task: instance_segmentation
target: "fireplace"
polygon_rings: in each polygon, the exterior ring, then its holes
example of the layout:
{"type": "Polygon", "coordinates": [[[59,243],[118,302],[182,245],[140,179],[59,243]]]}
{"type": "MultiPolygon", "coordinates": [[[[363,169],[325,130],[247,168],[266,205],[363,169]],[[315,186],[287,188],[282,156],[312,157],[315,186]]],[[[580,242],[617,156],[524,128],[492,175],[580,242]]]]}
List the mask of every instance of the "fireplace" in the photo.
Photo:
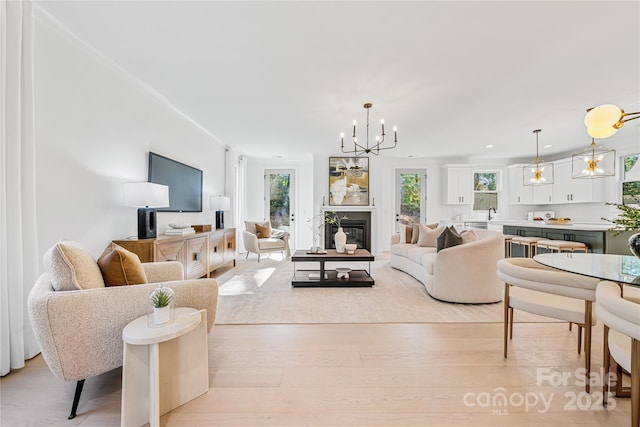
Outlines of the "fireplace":
{"type": "MultiPolygon", "coordinates": [[[[341,219],[341,225],[347,237],[347,243],[354,243],[358,245],[358,248],[363,248],[371,251],[371,212],[360,212],[336,211],[341,216],[346,215],[348,219],[341,219]]],[[[335,249],[334,236],[338,229],[337,225],[327,225],[325,228],[325,249],[335,249]]]]}

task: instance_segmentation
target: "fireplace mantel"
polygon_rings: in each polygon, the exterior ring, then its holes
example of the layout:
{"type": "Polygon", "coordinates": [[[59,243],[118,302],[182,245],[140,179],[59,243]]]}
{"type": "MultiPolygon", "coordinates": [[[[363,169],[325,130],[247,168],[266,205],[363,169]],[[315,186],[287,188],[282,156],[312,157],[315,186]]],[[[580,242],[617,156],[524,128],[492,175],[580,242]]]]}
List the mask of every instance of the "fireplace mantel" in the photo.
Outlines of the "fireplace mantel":
{"type": "Polygon", "coordinates": [[[325,205],[321,207],[321,212],[329,212],[333,211],[340,212],[371,212],[375,211],[376,207],[374,206],[340,206],[342,205],[335,206],[331,206],[325,205]]]}

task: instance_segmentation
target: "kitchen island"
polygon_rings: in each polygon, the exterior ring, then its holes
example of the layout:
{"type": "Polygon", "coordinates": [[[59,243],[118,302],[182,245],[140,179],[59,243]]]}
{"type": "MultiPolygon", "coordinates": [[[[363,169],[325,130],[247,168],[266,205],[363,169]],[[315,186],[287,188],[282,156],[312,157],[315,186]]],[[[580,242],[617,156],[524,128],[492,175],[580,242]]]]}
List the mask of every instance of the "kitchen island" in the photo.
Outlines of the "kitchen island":
{"type": "MultiPolygon", "coordinates": [[[[609,231],[613,224],[601,222],[579,222],[555,225],[549,224],[544,221],[506,220],[495,219],[489,222],[489,228],[494,230],[502,226],[502,234],[532,237],[539,237],[554,240],[576,241],[588,244],[590,252],[611,254],[626,255],[630,253],[627,242],[630,235],[635,233],[631,231],[623,232],[614,236],[615,231],[609,231]]],[[[523,248],[514,245],[512,257],[524,257],[523,248]]]]}

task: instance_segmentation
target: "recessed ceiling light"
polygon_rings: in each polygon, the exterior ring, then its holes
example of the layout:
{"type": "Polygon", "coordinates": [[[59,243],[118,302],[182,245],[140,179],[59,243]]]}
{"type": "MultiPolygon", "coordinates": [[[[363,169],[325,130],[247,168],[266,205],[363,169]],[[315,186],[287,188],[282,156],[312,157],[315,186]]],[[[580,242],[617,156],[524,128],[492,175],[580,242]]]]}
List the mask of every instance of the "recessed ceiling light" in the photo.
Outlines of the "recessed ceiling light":
{"type": "Polygon", "coordinates": [[[544,145],[543,148],[550,148],[553,146],[550,144],[546,144],[548,145],[544,145]]]}
{"type": "Polygon", "coordinates": [[[486,148],[490,149],[488,148],[492,148],[495,146],[491,145],[486,145],[486,148]]]}
{"type": "Polygon", "coordinates": [[[415,155],[411,154],[407,156],[410,158],[413,158],[414,156],[415,155]]]}

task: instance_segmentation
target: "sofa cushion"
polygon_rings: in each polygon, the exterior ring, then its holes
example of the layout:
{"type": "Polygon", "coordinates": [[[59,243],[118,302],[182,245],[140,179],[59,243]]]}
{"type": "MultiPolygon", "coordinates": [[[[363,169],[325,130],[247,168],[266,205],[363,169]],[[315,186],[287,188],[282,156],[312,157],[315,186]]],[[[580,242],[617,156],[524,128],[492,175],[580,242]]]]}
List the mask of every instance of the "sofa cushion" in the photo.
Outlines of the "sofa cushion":
{"type": "Polygon", "coordinates": [[[437,252],[441,251],[440,250],[455,246],[462,244],[462,238],[454,227],[450,226],[443,231],[438,238],[437,243],[437,252]]]}
{"type": "Polygon", "coordinates": [[[258,246],[261,250],[266,249],[280,249],[280,248],[284,249],[285,247],[285,241],[281,239],[273,238],[262,238],[258,239],[258,246]]]}
{"type": "Polygon", "coordinates": [[[412,226],[412,235],[410,243],[415,244],[417,243],[419,236],[420,229],[419,226],[421,224],[413,223],[412,226]]]}
{"type": "Polygon", "coordinates": [[[406,257],[407,257],[407,253],[409,249],[414,248],[416,246],[409,243],[400,243],[398,244],[393,244],[391,247],[391,253],[399,256],[406,257]]]}
{"type": "Polygon", "coordinates": [[[444,229],[444,227],[437,227],[434,229],[430,228],[429,226],[424,224],[420,224],[420,230],[419,237],[417,242],[418,246],[425,247],[437,247],[437,241],[438,237],[444,229]]]}
{"type": "Polygon", "coordinates": [[[63,240],[58,242],[44,253],[43,261],[45,268],[50,276],[53,288],[57,291],[78,290],[96,288],[101,288],[105,286],[103,278],[97,263],[87,248],[79,243],[72,241],[63,240]]]}
{"type": "Polygon", "coordinates": [[[422,256],[427,253],[434,253],[436,248],[426,247],[414,246],[408,249],[406,257],[417,264],[421,264],[422,260],[422,256]]]}
{"type": "Polygon", "coordinates": [[[271,224],[267,223],[265,225],[257,223],[255,225],[256,230],[256,234],[258,238],[269,238],[271,235],[271,230],[270,225],[271,224]]]}
{"type": "Polygon", "coordinates": [[[148,281],[146,274],[138,255],[137,255],[114,243],[111,243],[99,258],[97,262],[100,269],[106,286],[117,286],[139,284],[146,284],[148,281]]]}

